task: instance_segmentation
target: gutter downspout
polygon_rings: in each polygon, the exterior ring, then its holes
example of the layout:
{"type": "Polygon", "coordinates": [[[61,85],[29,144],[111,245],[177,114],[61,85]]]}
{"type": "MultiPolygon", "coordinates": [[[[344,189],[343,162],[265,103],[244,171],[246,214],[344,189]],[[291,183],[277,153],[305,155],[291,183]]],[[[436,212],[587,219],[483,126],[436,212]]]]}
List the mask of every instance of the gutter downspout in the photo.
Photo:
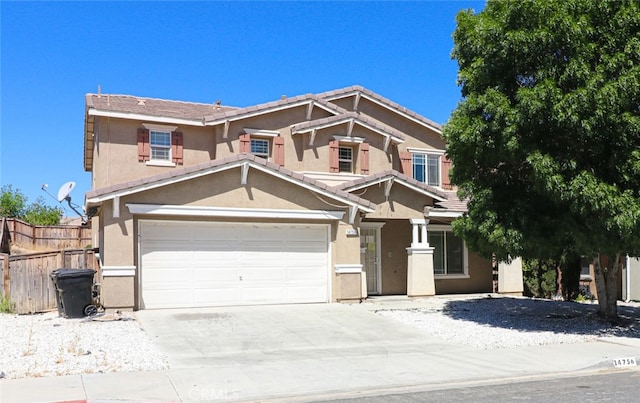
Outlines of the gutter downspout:
{"type": "Polygon", "coordinates": [[[625,301],[626,303],[630,302],[630,294],[631,290],[630,279],[630,267],[631,263],[629,255],[628,256],[627,254],[625,263],[626,265],[626,272],[625,276],[626,284],[625,283],[626,295],[625,301]]]}

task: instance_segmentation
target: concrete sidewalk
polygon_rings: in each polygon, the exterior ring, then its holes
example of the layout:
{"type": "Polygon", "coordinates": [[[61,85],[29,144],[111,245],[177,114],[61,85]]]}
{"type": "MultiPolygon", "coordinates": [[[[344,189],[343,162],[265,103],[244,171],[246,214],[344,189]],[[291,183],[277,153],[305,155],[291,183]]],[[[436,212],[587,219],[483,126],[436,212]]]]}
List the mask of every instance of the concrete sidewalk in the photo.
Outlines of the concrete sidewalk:
{"type": "MultiPolygon", "coordinates": [[[[640,338],[603,338],[593,342],[526,347],[494,350],[481,350],[445,343],[400,324],[389,322],[369,311],[376,308],[368,304],[350,305],[331,304],[331,308],[288,308],[288,312],[299,309],[311,320],[296,327],[283,321],[281,333],[270,336],[277,347],[260,351],[259,343],[247,349],[247,339],[230,339],[232,332],[242,333],[243,323],[235,322],[228,334],[202,334],[204,329],[191,327],[192,333],[213,340],[209,347],[189,352],[191,340],[187,338],[174,346],[161,345],[161,348],[183,349],[185,351],[174,351],[170,370],[149,372],[96,374],[10,380],[0,380],[0,402],[134,401],[241,401],[270,400],[310,401],[331,396],[380,392],[387,390],[420,390],[439,389],[483,382],[495,383],[555,374],[562,376],[575,371],[594,371],[614,369],[614,359],[633,358],[640,362],[640,338]],[[342,317],[354,324],[350,333],[345,331],[323,334],[310,325],[313,320],[330,313],[337,318],[342,311],[342,317]],[[291,340],[306,339],[307,344],[291,345],[291,340]],[[219,346],[226,338],[229,346],[220,350],[219,346]],[[361,328],[362,334],[352,331],[361,328]]],[[[165,330],[154,327],[154,315],[166,315],[163,311],[140,320],[151,335],[165,330]]],[[[233,318],[246,317],[251,307],[225,311],[233,318]]],[[[265,308],[247,322],[255,321],[261,315],[265,321],[273,320],[268,314],[274,311],[265,308]]],[[[411,308],[412,301],[400,300],[384,307],[411,308]]]]}

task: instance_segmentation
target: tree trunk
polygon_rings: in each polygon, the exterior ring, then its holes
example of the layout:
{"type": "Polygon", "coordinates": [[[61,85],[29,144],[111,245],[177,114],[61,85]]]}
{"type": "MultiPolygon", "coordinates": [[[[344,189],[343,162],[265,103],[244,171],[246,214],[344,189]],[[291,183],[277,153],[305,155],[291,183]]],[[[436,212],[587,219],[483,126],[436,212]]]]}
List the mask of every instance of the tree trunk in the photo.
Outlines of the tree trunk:
{"type": "Polygon", "coordinates": [[[617,288],[620,259],[620,253],[616,253],[613,264],[609,264],[602,268],[600,255],[595,256],[593,260],[594,267],[598,301],[599,305],[599,315],[603,318],[611,322],[615,322],[618,320],[617,307],[617,288]]]}
{"type": "Polygon", "coordinates": [[[556,273],[556,294],[554,299],[558,300],[562,300],[564,299],[563,280],[563,276],[561,267],[559,262],[558,261],[555,265],[556,273]]]}

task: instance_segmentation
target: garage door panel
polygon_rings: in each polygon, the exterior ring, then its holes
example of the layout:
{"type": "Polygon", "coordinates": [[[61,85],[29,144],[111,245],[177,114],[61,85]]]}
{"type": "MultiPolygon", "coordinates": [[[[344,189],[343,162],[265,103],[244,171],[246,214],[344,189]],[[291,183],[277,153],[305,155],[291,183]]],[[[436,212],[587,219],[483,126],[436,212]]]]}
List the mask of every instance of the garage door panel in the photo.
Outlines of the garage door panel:
{"type": "Polygon", "coordinates": [[[328,225],[264,224],[183,222],[154,222],[142,221],[140,225],[141,241],[141,295],[146,308],[211,306],[280,303],[323,302],[328,301],[328,250],[328,225]]]}
{"type": "Polygon", "coordinates": [[[212,292],[212,290],[195,290],[193,304],[190,306],[210,306],[233,305],[237,304],[241,294],[237,288],[220,288],[212,292]]]}
{"type": "Polygon", "coordinates": [[[285,274],[281,268],[275,267],[266,267],[245,267],[242,271],[242,279],[243,285],[246,284],[250,284],[253,282],[259,282],[276,283],[280,284],[286,279],[285,274]]]}
{"type": "Polygon", "coordinates": [[[237,282],[241,276],[240,268],[234,267],[218,267],[213,266],[209,267],[205,267],[194,269],[193,274],[194,286],[201,282],[213,283],[226,281],[231,282],[237,282]]]}

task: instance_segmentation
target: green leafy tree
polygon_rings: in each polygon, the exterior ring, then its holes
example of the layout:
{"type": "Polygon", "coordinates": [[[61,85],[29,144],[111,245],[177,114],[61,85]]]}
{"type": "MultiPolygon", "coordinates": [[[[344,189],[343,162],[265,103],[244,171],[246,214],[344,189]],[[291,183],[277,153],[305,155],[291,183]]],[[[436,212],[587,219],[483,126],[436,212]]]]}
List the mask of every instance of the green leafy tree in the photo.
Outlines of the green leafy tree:
{"type": "Polygon", "coordinates": [[[0,190],[0,216],[14,218],[18,218],[22,217],[26,208],[28,198],[18,189],[13,189],[12,185],[4,185],[0,190]]]}
{"type": "Polygon", "coordinates": [[[638,1],[549,0],[489,0],[483,12],[463,11],[458,14],[452,55],[459,65],[459,82],[463,98],[444,128],[448,156],[453,160],[452,182],[458,185],[460,196],[468,200],[469,213],[453,224],[454,231],[467,239],[468,246],[486,257],[494,253],[502,260],[516,255],[526,258],[553,259],[567,249],[592,257],[595,268],[600,314],[610,320],[617,320],[617,276],[625,254],[637,254],[640,244],[640,8],[638,1]]]}
{"type": "Polygon", "coordinates": [[[34,225],[54,225],[59,224],[63,211],[60,207],[53,207],[46,205],[44,198],[38,197],[35,202],[28,204],[28,199],[19,189],[15,189],[10,185],[5,185],[0,190],[0,216],[17,218],[34,225]]]}
{"type": "Polygon", "coordinates": [[[44,198],[38,197],[35,202],[31,203],[26,209],[23,217],[24,221],[28,222],[35,225],[54,225],[59,224],[63,213],[63,210],[59,207],[52,207],[45,204],[44,198]]]}

